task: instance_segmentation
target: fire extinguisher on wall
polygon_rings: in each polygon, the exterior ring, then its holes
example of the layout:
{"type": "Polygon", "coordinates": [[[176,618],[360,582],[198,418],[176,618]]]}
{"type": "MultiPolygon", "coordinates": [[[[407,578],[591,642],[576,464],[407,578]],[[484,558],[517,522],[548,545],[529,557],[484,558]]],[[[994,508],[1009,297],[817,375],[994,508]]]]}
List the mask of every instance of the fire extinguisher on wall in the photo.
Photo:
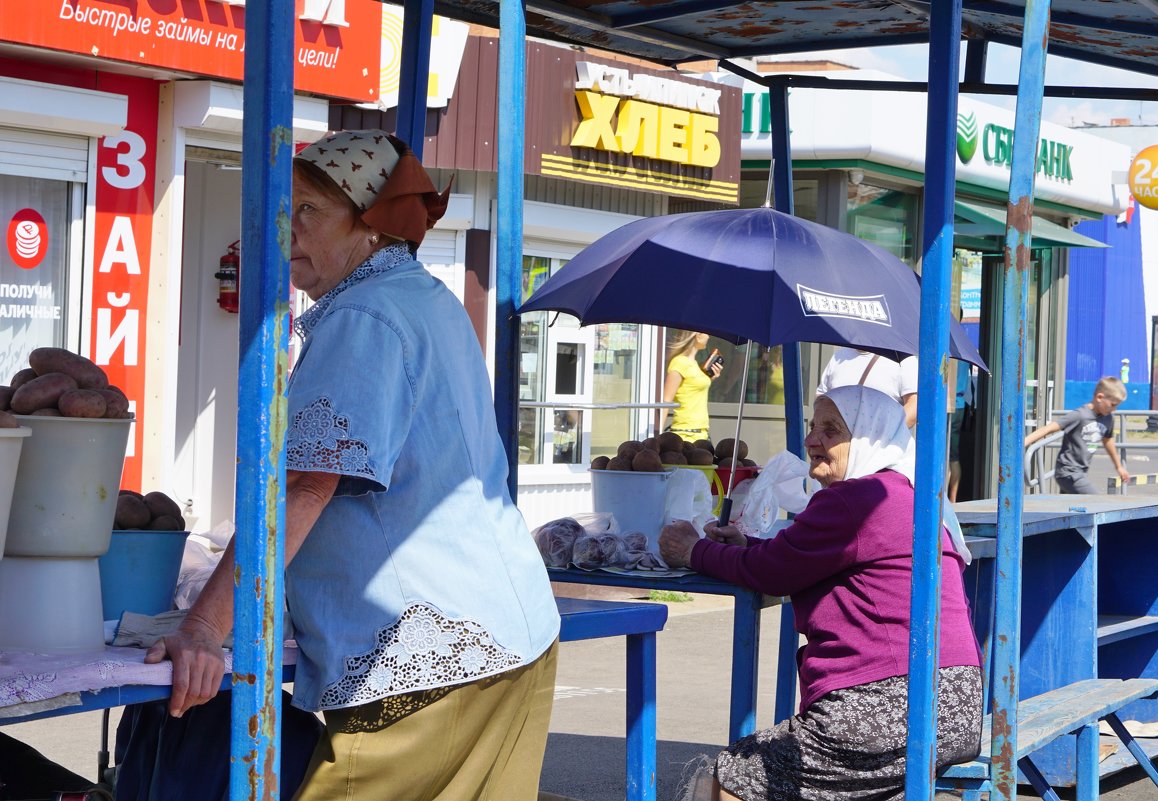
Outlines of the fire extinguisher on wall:
{"type": "Polygon", "coordinates": [[[219,269],[214,276],[219,282],[218,306],[229,313],[239,313],[239,268],[240,264],[239,247],[240,239],[228,246],[227,252],[219,259],[219,269]]]}

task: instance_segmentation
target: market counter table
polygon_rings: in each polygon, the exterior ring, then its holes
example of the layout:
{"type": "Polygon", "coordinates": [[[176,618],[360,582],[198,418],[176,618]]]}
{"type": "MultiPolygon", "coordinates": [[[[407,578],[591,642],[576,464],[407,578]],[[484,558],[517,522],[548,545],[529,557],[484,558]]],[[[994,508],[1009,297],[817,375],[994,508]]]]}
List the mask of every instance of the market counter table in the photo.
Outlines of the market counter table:
{"type": "MultiPolygon", "coordinates": [[[[1022,517],[1022,595],[1020,697],[1024,699],[1084,680],[1099,678],[1158,678],[1158,504],[1153,499],[1081,495],[1025,496],[1022,517]]],[[[989,662],[995,577],[995,548],[971,547],[975,560],[966,571],[966,589],[973,607],[975,628],[989,662]]],[[[991,499],[958,503],[955,508],[963,530],[973,542],[996,538],[997,502],[991,499]]],[[[1034,757],[1053,785],[1074,785],[1076,769],[1072,737],[1066,737],[1034,757]]],[[[1122,720],[1158,721],[1158,699],[1138,701],[1120,710],[1122,720]]],[[[1103,775],[1119,770],[1133,761],[1123,752],[1107,758],[1100,767],[1103,775]]],[[[1151,740],[1147,749],[1158,754],[1158,744],[1151,740]]]]}

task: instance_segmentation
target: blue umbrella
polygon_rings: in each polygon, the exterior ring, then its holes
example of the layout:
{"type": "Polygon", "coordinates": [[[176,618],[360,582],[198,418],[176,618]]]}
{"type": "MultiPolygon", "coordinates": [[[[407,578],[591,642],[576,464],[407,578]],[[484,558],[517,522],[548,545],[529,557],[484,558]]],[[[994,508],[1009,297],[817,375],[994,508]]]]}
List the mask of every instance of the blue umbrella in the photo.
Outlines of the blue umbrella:
{"type": "MultiPolygon", "coordinates": [[[[575,316],[583,324],[632,322],[677,327],[712,334],[736,343],[753,341],[769,346],[801,341],[848,346],[881,354],[897,361],[918,352],[920,297],[919,279],[910,267],[886,250],[846,233],[764,207],[679,214],[642,219],[623,226],[585,248],[531,295],[519,312],[558,310],[575,316]]],[[[950,322],[950,356],[988,369],[955,317],[950,322]]],[[[733,470],[718,518],[725,524],[730,517],[733,470]]],[[[748,370],[742,372],[741,396],[735,436],[739,440],[748,370]]]]}
{"type": "MultiPolygon", "coordinates": [[[[918,278],[910,267],[883,249],[851,235],[768,208],[753,208],[679,214],[640,219],[609,233],[579,253],[529,297],[519,311],[556,310],[576,316],[582,324],[632,322],[676,327],[709,333],[733,342],[754,341],[769,346],[800,341],[852,346],[898,360],[918,352],[920,294],[918,278]]],[[[986,369],[985,363],[955,318],[950,329],[950,355],[986,369]]]]}

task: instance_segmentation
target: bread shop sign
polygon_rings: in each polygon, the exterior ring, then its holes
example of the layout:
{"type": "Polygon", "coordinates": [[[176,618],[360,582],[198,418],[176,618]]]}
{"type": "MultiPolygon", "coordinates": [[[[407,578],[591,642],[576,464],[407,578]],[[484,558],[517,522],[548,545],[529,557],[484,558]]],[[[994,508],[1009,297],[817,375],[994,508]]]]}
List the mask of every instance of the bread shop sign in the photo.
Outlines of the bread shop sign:
{"type": "MultiPolygon", "coordinates": [[[[720,111],[721,87],[682,81],[608,65],[577,60],[575,86],[578,121],[569,143],[574,157],[569,159],[573,174],[565,176],[585,180],[579,172],[587,172],[588,180],[697,198],[736,202],[738,186],[733,182],[717,180],[713,172],[721,164],[720,111]]],[[[546,156],[542,165],[544,174],[552,174],[550,165],[546,156]]]]}

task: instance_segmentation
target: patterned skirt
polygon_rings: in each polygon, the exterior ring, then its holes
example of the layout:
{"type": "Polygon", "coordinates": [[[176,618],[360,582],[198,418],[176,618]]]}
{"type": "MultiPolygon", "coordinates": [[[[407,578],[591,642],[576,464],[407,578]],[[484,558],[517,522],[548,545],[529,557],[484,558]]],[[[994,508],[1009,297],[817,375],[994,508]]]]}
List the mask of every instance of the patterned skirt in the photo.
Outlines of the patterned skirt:
{"type": "MultiPolygon", "coordinates": [[[[716,776],[722,788],[745,801],[850,801],[854,799],[903,799],[907,721],[907,676],[900,676],[832,692],[815,701],[803,714],[737,741],[716,758],[716,776]]],[[[982,688],[979,668],[960,666],[940,669],[937,739],[938,766],[970,761],[979,754],[982,719],[982,688]]]]}

